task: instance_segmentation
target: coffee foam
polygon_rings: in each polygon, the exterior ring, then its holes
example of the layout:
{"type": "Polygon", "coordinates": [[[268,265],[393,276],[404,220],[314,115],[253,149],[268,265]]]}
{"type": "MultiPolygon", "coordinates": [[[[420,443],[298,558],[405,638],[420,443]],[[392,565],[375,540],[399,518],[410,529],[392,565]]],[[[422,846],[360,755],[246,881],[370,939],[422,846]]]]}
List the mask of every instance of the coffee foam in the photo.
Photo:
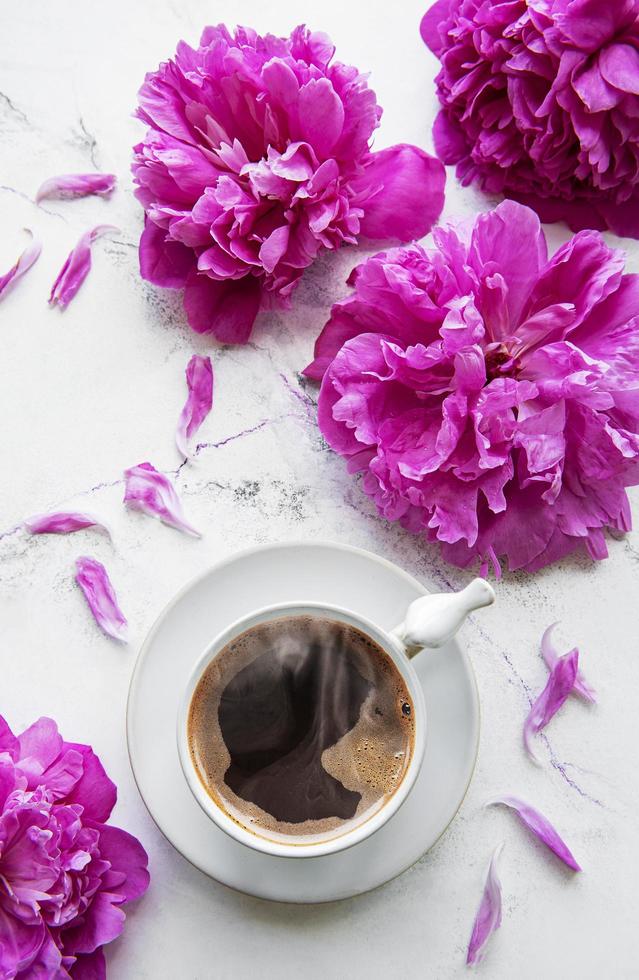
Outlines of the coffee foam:
{"type": "MultiPolygon", "coordinates": [[[[190,705],[188,727],[191,756],[207,793],[233,820],[254,833],[291,844],[319,842],[342,834],[368,819],[384,805],[400,785],[412,754],[414,739],[414,707],[401,675],[388,655],[366,635],[356,628],[310,616],[294,616],[270,621],[251,628],[227,645],[213,660],[200,679],[190,705]],[[336,634],[354,659],[358,673],[369,683],[370,689],[354,726],[321,753],[321,764],[326,772],[350,791],[361,796],[352,818],[328,817],[292,823],[278,819],[256,804],[237,795],[224,780],[232,759],[220,728],[219,713],[222,693],[235,677],[272,647],[281,658],[302,656],[314,640],[324,643],[336,634]]],[[[335,682],[335,671],[340,659],[333,656],[327,662],[331,667],[322,676],[321,695],[338,699],[340,685],[335,682]]],[[[332,702],[331,711],[340,707],[332,702]]]]}

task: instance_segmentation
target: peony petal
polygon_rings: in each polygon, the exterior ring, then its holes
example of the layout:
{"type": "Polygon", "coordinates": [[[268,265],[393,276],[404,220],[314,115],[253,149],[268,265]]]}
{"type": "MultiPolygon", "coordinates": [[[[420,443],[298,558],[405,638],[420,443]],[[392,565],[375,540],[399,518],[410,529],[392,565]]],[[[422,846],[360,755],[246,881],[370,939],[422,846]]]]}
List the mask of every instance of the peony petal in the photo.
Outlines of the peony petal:
{"type": "Polygon", "coordinates": [[[466,963],[471,966],[481,962],[484,956],[486,944],[494,931],[500,927],[502,914],[501,882],[498,876],[498,863],[505,844],[500,843],[496,848],[492,856],[481,901],[475,919],[468,947],[466,963]]]}
{"type": "Polygon", "coordinates": [[[102,947],[100,947],[90,954],[79,954],[70,968],[69,973],[72,980],[107,980],[106,962],[102,947]]]}
{"type": "Polygon", "coordinates": [[[534,760],[538,761],[532,747],[532,737],[544,728],[562,706],[573,689],[578,668],[578,651],[575,649],[557,660],[550,673],[546,686],[533,704],[524,724],[524,744],[527,752],[534,760]]]}
{"type": "Polygon", "coordinates": [[[44,181],[38,189],[35,199],[37,203],[48,198],[82,197],[92,195],[98,195],[107,197],[113,192],[116,182],[116,175],[107,173],[91,173],[87,174],[69,174],[52,177],[44,181]]]}
{"type": "Polygon", "coordinates": [[[35,238],[29,229],[25,229],[31,238],[31,242],[24,250],[12,268],[5,274],[0,276],[0,300],[13,284],[19,281],[29,270],[35,263],[41,254],[42,246],[39,240],[35,238]]]}
{"type": "Polygon", "coordinates": [[[184,517],[181,502],[170,480],[163,474],[158,471],[148,461],[125,470],[125,488],[124,503],[133,509],[158,518],[165,524],[200,538],[200,534],[184,517]]]}
{"type": "Polygon", "coordinates": [[[370,155],[362,175],[354,178],[351,184],[357,195],[358,204],[364,209],[364,216],[361,222],[361,234],[372,239],[411,241],[426,235],[441,213],[444,202],[445,170],[441,162],[415,146],[404,144],[399,144],[370,155]]]}
{"type": "Polygon", "coordinates": [[[189,457],[191,453],[189,442],[198,430],[211,410],[213,397],[213,370],[210,358],[197,355],[193,355],[187,367],[186,376],[188,391],[188,397],[180,415],[176,432],[176,443],[179,451],[184,457],[189,457]]]}
{"type": "Polygon", "coordinates": [[[91,269],[91,245],[102,234],[120,231],[113,225],[100,225],[84,233],[73,250],[69,254],[52,287],[49,299],[49,305],[56,305],[63,311],[75,296],[91,269]]]}
{"type": "Polygon", "coordinates": [[[26,923],[7,911],[0,904],[0,967],[2,971],[1,977],[14,978],[20,975],[27,978],[30,974],[30,967],[38,956],[41,948],[47,937],[47,929],[40,918],[35,924],[26,923]]]}
{"type": "Polygon", "coordinates": [[[552,825],[544,815],[521,799],[514,796],[506,795],[489,801],[485,806],[496,805],[504,805],[515,811],[521,820],[535,835],[545,845],[562,861],[571,869],[578,872],[582,870],[568,847],[552,825]]]}
{"type": "Polygon", "coordinates": [[[65,945],[76,953],[89,954],[94,952],[103,945],[108,943],[119,936],[124,928],[125,914],[117,901],[119,897],[101,889],[96,893],[84,914],[76,918],[73,925],[64,931],[65,945]]]}
{"type": "Polygon", "coordinates": [[[420,25],[420,34],[424,42],[435,55],[439,56],[444,49],[439,29],[440,25],[448,19],[451,4],[451,0],[437,0],[429,8],[423,16],[420,25]]]}
{"type": "Polygon", "coordinates": [[[639,94],[639,53],[635,47],[628,44],[611,44],[601,52],[599,62],[602,75],[608,83],[621,91],[635,95],[639,94]]]}
{"type": "MultiPolygon", "coordinates": [[[[541,642],[541,655],[547,667],[552,670],[555,666],[559,657],[551,642],[551,636],[558,623],[552,623],[544,632],[541,642]]],[[[573,692],[592,704],[597,702],[596,691],[589,685],[580,669],[578,669],[575,679],[573,692]]]]}
{"type": "MultiPolygon", "coordinates": [[[[39,776],[55,761],[60,754],[63,742],[54,719],[46,717],[41,717],[24,731],[18,738],[20,754],[20,763],[21,769],[30,775],[36,772],[39,776]]],[[[35,788],[36,783],[30,788],[35,788]]]]}
{"type": "Polygon", "coordinates": [[[140,272],[143,278],[156,285],[166,288],[183,288],[193,264],[193,252],[180,242],[167,240],[167,232],[146,217],[144,229],[140,240],[139,251],[140,272]]]}
{"type": "Polygon", "coordinates": [[[100,836],[100,848],[101,856],[110,863],[112,871],[124,876],[123,880],[117,887],[117,893],[122,896],[124,902],[136,900],[147,891],[150,878],[148,870],[148,856],[141,844],[135,837],[120,828],[108,826],[102,826],[100,836]]]}
{"type": "Polygon", "coordinates": [[[23,525],[30,534],[66,534],[92,527],[105,531],[111,538],[111,532],[108,526],[96,516],[87,512],[55,511],[32,516],[25,520],[23,525]]]}
{"type": "Polygon", "coordinates": [[[301,138],[312,145],[320,160],[328,158],[342,133],[345,113],[344,106],[328,78],[311,79],[300,88],[298,108],[301,138]]]}
{"type": "Polygon", "coordinates": [[[83,764],[82,774],[79,780],[67,795],[66,802],[82,806],[85,817],[95,822],[104,823],[110,816],[117,799],[117,790],[115,785],[106,773],[99,758],[90,746],[77,743],[64,743],[64,749],[73,749],[81,755],[83,764]]]}
{"type": "Polygon", "coordinates": [[[127,643],[127,621],[118,604],[117,598],[105,567],[95,559],[83,556],[76,559],[76,571],[75,580],[82,590],[92,613],[97,623],[105,633],[113,638],[127,643]]]}
{"type": "Polygon", "coordinates": [[[237,281],[227,280],[222,282],[210,278],[194,270],[189,274],[184,297],[184,306],[190,326],[198,333],[212,333],[221,343],[246,343],[250,336],[259,309],[261,297],[259,282],[255,277],[249,275],[237,281]]]}
{"type": "Polygon", "coordinates": [[[465,137],[456,120],[452,119],[442,110],[438,114],[433,125],[433,140],[436,152],[438,156],[445,165],[455,165],[467,155],[467,145],[465,137]]]}

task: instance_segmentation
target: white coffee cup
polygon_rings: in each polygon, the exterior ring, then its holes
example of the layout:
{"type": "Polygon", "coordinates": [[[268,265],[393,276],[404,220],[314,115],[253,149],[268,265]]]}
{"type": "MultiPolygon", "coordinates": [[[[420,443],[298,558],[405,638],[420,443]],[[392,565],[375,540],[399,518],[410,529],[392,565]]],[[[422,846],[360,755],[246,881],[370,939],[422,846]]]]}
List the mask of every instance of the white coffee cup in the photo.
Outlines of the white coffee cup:
{"type": "Polygon", "coordinates": [[[230,837],[252,849],[278,857],[303,858],[323,856],[351,847],[373,834],[391,818],[408,796],[418,776],[426,748],[427,722],[423,691],[410,659],[424,649],[442,646],[453,637],[470,612],[495,601],[495,595],[491,586],[482,579],[474,579],[462,592],[424,595],[410,605],[402,624],[388,632],[356,613],[337,606],[311,602],[294,602],[262,608],[235,622],[214,639],[194,665],[179,708],[177,722],[177,739],[180,762],[191,792],[207,816],[230,837]],[[190,703],[199,681],[211,661],[232,641],[251,627],[279,618],[305,615],[341,622],[359,629],[373,640],[392,660],[402,677],[414,706],[414,736],[412,753],[398,787],[380,809],[367,819],[346,828],[342,834],[306,843],[301,837],[288,842],[269,838],[266,831],[254,831],[235,820],[209,795],[200,778],[191,756],[187,732],[190,703]]]}

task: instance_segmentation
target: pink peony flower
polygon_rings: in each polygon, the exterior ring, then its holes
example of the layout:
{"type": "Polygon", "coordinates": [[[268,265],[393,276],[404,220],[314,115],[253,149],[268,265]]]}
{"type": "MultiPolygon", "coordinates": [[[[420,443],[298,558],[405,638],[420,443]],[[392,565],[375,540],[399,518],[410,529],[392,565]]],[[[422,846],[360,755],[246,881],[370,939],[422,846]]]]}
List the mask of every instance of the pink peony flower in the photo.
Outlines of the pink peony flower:
{"type": "Polygon", "coordinates": [[[244,27],[232,34],[223,25],[205,28],[197,50],[181,42],[174,58],[147,75],[139,94],[138,116],[150,127],[142,143],[136,146],[133,168],[137,196],[147,212],[140,247],[140,266],[143,277],[160,286],[185,289],[184,304],[189,323],[199,333],[211,332],[222,342],[247,342],[258,309],[268,296],[286,301],[302,274],[322,250],[356,243],[360,235],[375,239],[413,240],[424,235],[442,211],[445,174],[440,162],[414,146],[401,144],[372,154],[368,145],[382,113],[365,79],[356,69],[331,60],[335,49],[326,35],[298,27],[289,38],[262,36],[244,27]]]}
{"type": "Polygon", "coordinates": [[[572,229],[609,228],[621,235],[639,236],[639,0],[511,0],[438,0],[427,12],[420,26],[424,40],[443,64],[436,81],[442,108],[434,127],[435,144],[443,162],[457,165],[457,175],[465,185],[476,180],[487,192],[505,194],[535,208],[544,221],[566,220],[572,229]]]}
{"type": "Polygon", "coordinates": [[[0,715],[0,977],[5,978],[53,977],[105,978],[106,972],[102,947],[122,933],[125,917],[123,906],[142,895],[148,886],[147,855],[139,842],[127,832],[106,824],[116,800],[116,790],[90,746],[64,742],[53,720],[43,717],[16,738],[0,715]]]}
{"type": "Polygon", "coordinates": [[[624,488],[639,481],[639,275],[623,275],[624,253],[608,248],[598,231],[579,232],[549,259],[538,218],[530,209],[507,200],[494,211],[480,216],[465,237],[449,227],[434,229],[435,250],[429,253],[417,245],[394,249],[371,258],[355,271],[353,295],[337,304],[316,345],[316,357],[305,373],[323,380],[319,400],[319,425],[330,446],[349,460],[349,469],[363,471],[363,487],[385,517],[440,544],[444,558],[462,567],[504,556],[511,569],[535,570],[579,548],[595,559],[607,557],[603,528],[630,529],[630,510],[624,488]]]}

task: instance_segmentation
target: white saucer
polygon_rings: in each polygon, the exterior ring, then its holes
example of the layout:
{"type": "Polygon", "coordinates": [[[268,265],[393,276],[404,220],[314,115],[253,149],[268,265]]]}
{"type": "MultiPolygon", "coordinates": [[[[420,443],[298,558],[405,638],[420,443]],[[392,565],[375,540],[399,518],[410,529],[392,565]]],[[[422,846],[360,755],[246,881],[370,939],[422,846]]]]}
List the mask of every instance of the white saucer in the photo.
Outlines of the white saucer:
{"type": "Polygon", "coordinates": [[[400,622],[409,603],[427,590],[420,583],[393,564],[369,552],[329,543],[262,546],[239,554],[214,567],[186,587],[160,615],[142,647],[133,673],[127,708],[127,734],[130,758],[137,785],[155,823],[179,852],[200,870],[230,887],[263,899],[299,903],[325,902],[354,896],[380,885],[407,869],[435,843],[457,812],[468,787],[475,764],[479,734],[479,703],[473,671],[466,653],[456,641],[439,650],[427,651],[414,662],[424,689],[428,721],[428,740],[423,766],[411,794],[395,815],[375,835],[340,853],[316,858],[280,858],[258,853],[231,839],[208,819],[192,795],[180,767],[175,734],[178,706],[192,665],[210,640],[230,623],[260,606],[296,600],[320,601],[349,608],[388,629],[400,622]]]}

